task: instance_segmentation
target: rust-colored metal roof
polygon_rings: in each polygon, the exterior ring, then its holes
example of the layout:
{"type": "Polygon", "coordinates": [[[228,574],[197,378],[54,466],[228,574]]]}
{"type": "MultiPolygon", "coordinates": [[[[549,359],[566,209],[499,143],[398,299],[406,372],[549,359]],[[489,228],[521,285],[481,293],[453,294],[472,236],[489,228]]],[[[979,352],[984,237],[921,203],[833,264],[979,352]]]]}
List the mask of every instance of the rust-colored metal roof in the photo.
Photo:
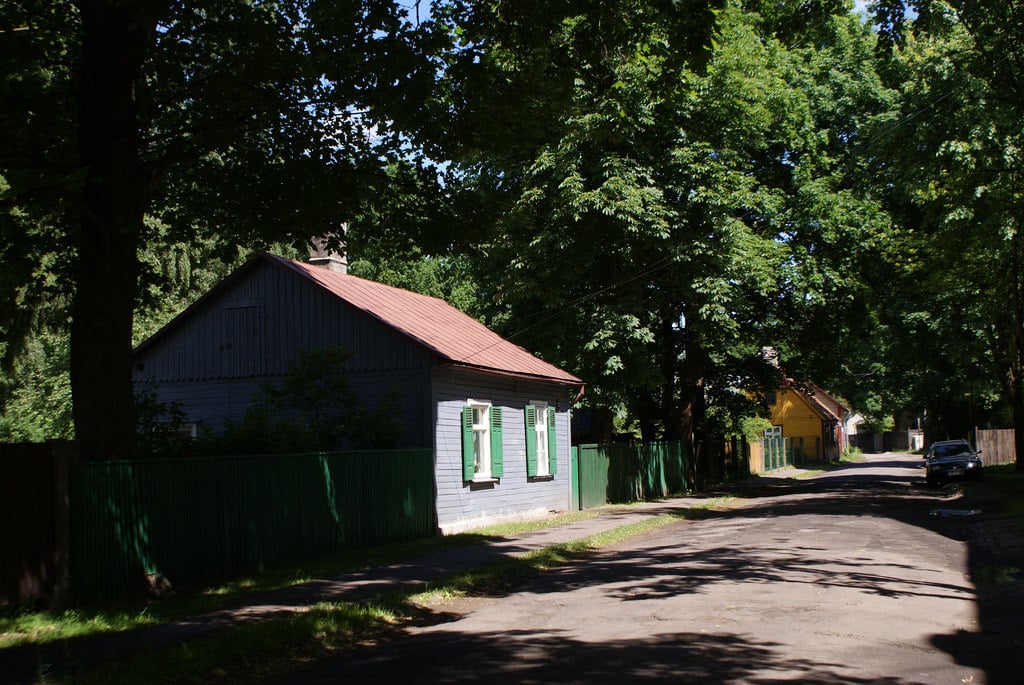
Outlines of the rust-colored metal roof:
{"type": "Polygon", "coordinates": [[[426,348],[444,363],[497,374],[529,377],[570,385],[581,385],[583,380],[542,360],[523,348],[505,339],[476,320],[440,299],[420,294],[300,262],[266,254],[264,258],[311,281],[341,300],[367,314],[426,348]]]}
{"type": "Polygon", "coordinates": [[[790,378],[786,378],[784,385],[797,391],[823,419],[842,422],[846,407],[835,399],[825,391],[813,383],[808,387],[800,386],[790,378]]]}
{"type": "Polygon", "coordinates": [[[842,422],[845,414],[849,413],[849,408],[817,385],[812,385],[812,394],[815,400],[821,403],[829,412],[833,416],[842,422]]]}

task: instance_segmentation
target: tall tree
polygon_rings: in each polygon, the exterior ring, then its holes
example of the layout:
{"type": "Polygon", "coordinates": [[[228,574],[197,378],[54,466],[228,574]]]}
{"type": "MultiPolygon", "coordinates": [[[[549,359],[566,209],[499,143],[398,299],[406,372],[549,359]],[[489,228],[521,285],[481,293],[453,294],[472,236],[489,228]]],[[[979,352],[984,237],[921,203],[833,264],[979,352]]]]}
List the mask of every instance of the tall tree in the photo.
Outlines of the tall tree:
{"type": "Polygon", "coordinates": [[[758,373],[757,353],[816,303],[843,292],[844,261],[853,260],[877,212],[877,203],[864,199],[844,174],[842,147],[858,135],[861,117],[884,107],[885,96],[870,66],[872,34],[839,3],[813,3],[815,21],[808,23],[796,4],[640,2],[544,3],[542,8],[494,2],[446,3],[441,14],[461,47],[447,67],[449,130],[462,134],[445,150],[460,164],[467,197],[491,209],[486,230],[466,231],[482,255],[480,280],[493,294],[495,322],[521,341],[588,379],[592,402],[627,409],[645,438],[690,438],[701,422],[708,392],[725,393],[758,373]]]}
{"type": "MultiPolygon", "coordinates": [[[[0,200],[4,209],[0,248],[13,267],[2,284],[5,311],[23,313],[53,299],[53,288],[71,298],[71,371],[76,437],[89,458],[129,457],[135,449],[129,362],[133,314],[139,293],[139,251],[159,230],[171,241],[189,242],[194,236],[214,236],[227,255],[242,245],[277,239],[299,240],[334,231],[395,176],[385,172],[408,156],[388,126],[434,78],[417,58],[409,43],[416,32],[397,3],[375,0],[338,3],[330,0],[179,2],[172,0],[80,0],[50,3],[42,9],[9,2],[0,11],[6,70],[2,88],[5,136],[0,146],[0,200]],[[64,254],[60,267],[47,268],[46,254],[64,254]]],[[[4,328],[5,354],[14,352],[27,317],[12,317],[4,328]]]]}
{"type": "MultiPolygon", "coordinates": [[[[943,344],[942,357],[948,372],[947,386],[958,386],[932,396],[929,406],[938,398],[940,417],[957,405],[961,415],[984,408],[979,400],[998,386],[1017,434],[1016,455],[1018,468],[1024,468],[1024,281],[1021,207],[1024,202],[1024,135],[1020,123],[1024,117],[1024,53],[1018,40],[1024,29],[1024,6],[1012,0],[952,0],[945,2],[922,0],[914,3],[878,2],[877,17],[891,51],[890,76],[904,93],[902,117],[879,147],[890,150],[888,169],[895,210],[901,212],[916,239],[911,243],[919,256],[916,284],[932,294],[928,302],[907,298],[920,306],[911,311],[916,322],[931,321],[925,330],[943,344]]],[[[920,365],[934,370],[934,359],[926,359],[920,365]]]]}

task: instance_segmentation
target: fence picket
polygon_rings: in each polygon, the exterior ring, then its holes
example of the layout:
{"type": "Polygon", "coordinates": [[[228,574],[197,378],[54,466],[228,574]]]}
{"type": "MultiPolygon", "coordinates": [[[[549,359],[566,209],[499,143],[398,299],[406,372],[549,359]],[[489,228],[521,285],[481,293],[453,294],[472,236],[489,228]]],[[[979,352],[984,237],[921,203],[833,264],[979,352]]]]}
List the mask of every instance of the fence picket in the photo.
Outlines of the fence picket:
{"type": "Polygon", "coordinates": [[[981,450],[982,463],[986,466],[1014,463],[1016,458],[1015,433],[1014,429],[1005,429],[987,430],[977,429],[975,437],[975,448],[981,450]]]}
{"type": "Polygon", "coordinates": [[[672,494],[687,492],[702,484],[720,481],[739,469],[748,468],[747,455],[742,454],[738,443],[702,443],[701,458],[696,460],[682,441],[668,441],[636,445],[616,444],[590,444],[577,446],[578,458],[579,505],[582,510],[612,503],[622,503],[663,498],[672,494]]]}
{"type": "Polygon", "coordinates": [[[433,534],[436,530],[433,485],[433,454],[431,450],[387,451],[76,463],[71,468],[72,576],[76,596],[86,600],[119,594],[144,581],[144,574],[159,571],[181,586],[200,584],[327,555],[345,549],[433,534]]]}

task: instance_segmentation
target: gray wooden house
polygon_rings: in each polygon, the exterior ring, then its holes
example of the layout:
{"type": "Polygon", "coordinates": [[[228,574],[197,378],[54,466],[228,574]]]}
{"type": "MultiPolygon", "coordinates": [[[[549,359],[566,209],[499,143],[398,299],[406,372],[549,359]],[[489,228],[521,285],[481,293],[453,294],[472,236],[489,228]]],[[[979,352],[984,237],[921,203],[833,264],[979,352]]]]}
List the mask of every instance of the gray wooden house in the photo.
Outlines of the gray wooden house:
{"type": "Polygon", "coordinates": [[[228,419],[241,419],[261,383],[284,378],[290,361],[305,349],[341,347],[350,353],[345,370],[349,385],[360,401],[372,409],[395,387],[400,392],[401,447],[433,449],[437,520],[440,530],[450,532],[493,521],[527,517],[571,508],[570,405],[584,385],[580,379],[538,358],[443,301],[324,268],[271,255],[257,255],[134,350],[133,379],[138,390],[154,387],[161,402],[179,402],[189,421],[218,431],[228,419]]]}

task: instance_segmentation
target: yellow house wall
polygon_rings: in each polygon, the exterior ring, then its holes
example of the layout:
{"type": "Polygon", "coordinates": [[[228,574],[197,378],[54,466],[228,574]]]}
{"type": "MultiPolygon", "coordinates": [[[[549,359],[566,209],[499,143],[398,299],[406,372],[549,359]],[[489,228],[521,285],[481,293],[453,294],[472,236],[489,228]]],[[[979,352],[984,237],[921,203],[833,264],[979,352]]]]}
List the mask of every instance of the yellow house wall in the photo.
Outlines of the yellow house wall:
{"type": "Polygon", "coordinates": [[[771,420],[774,425],[781,425],[783,437],[796,439],[803,438],[804,455],[808,457],[820,457],[822,433],[822,420],[820,416],[804,398],[799,392],[789,388],[780,388],[776,393],[776,402],[771,408],[771,420]]]}

